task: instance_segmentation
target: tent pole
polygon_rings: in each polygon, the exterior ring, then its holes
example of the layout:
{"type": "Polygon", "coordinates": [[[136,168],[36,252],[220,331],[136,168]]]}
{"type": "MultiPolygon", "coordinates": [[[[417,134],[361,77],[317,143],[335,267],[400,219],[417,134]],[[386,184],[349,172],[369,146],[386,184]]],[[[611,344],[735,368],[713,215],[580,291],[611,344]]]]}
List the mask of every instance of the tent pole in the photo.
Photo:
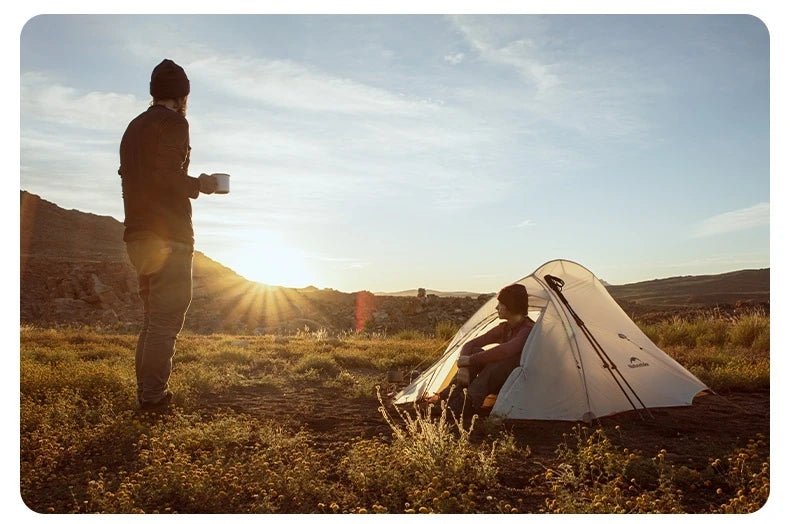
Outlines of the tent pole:
{"type": "Polygon", "coordinates": [[[565,282],[560,279],[551,275],[546,275],[544,278],[550,288],[554,291],[571,314],[575,321],[582,331],[595,352],[601,360],[604,368],[606,368],[635,411],[643,418],[640,411],[631,399],[614,373],[615,370],[619,376],[643,408],[654,419],[653,415],[635,391],[628,381],[622,374],[616,365],[595,338],[569,303],[561,290],[565,282]]]}

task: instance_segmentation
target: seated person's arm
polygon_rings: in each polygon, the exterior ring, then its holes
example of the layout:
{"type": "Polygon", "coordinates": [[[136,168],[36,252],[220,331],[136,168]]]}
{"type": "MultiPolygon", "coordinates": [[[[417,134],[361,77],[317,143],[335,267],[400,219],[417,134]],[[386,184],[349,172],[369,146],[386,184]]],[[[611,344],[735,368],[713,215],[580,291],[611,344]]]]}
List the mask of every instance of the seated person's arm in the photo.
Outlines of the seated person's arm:
{"type": "Polygon", "coordinates": [[[472,366],[481,366],[493,362],[506,359],[520,353],[523,349],[525,343],[534,324],[528,321],[518,332],[514,338],[491,349],[471,355],[469,364],[472,366]]]}
{"type": "Polygon", "coordinates": [[[504,324],[499,324],[482,335],[481,335],[466,342],[461,349],[460,356],[468,356],[473,354],[482,352],[484,346],[495,343],[501,340],[502,334],[504,324]]]}

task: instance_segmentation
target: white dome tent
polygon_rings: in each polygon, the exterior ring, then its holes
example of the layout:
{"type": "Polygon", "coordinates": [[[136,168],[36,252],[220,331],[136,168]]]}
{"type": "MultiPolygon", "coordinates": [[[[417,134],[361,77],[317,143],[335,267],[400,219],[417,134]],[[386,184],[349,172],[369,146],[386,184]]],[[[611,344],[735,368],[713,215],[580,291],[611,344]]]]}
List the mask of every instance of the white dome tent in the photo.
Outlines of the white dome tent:
{"type": "MultiPolygon", "coordinates": [[[[530,275],[517,282],[526,286],[529,296],[529,315],[536,323],[524,346],[519,367],[514,369],[497,396],[490,415],[510,419],[521,419],[586,421],[624,411],[663,407],[690,405],[697,394],[708,391],[708,387],[656,346],[625,313],[591,272],[577,263],[565,260],[554,260],[543,265],[530,275]]],[[[441,391],[450,384],[457,370],[456,363],[461,348],[466,341],[487,331],[500,322],[495,309],[498,299],[492,298],[461,327],[439,360],[393,398],[395,404],[411,403],[441,391]]]]}

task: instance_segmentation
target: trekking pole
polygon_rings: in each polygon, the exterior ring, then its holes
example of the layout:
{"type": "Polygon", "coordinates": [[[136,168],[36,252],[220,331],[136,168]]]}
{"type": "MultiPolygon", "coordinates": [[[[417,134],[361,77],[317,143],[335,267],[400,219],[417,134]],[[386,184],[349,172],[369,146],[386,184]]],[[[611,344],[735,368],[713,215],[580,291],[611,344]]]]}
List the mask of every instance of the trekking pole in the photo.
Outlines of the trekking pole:
{"type": "Polygon", "coordinates": [[[644,419],[639,410],[623,387],[617,377],[614,373],[616,372],[645,411],[654,419],[653,413],[647,407],[611,358],[606,352],[594,336],[589,330],[584,322],[571,306],[562,292],[562,289],[565,283],[562,279],[547,274],[544,278],[549,286],[557,295],[568,310],[602,362],[604,368],[608,370],[610,374],[635,411],[639,414],[640,418],[644,419]]]}

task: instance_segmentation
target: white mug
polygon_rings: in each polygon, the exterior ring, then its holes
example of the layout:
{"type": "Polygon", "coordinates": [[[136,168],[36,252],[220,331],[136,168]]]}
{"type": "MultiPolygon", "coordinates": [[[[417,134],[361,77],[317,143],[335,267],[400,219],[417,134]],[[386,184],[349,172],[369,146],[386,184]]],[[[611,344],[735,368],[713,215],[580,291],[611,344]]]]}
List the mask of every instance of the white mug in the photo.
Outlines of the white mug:
{"type": "Polygon", "coordinates": [[[229,193],[229,183],[230,175],[225,173],[214,173],[210,175],[216,180],[217,185],[215,193],[218,194],[225,194],[229,193]]]}

